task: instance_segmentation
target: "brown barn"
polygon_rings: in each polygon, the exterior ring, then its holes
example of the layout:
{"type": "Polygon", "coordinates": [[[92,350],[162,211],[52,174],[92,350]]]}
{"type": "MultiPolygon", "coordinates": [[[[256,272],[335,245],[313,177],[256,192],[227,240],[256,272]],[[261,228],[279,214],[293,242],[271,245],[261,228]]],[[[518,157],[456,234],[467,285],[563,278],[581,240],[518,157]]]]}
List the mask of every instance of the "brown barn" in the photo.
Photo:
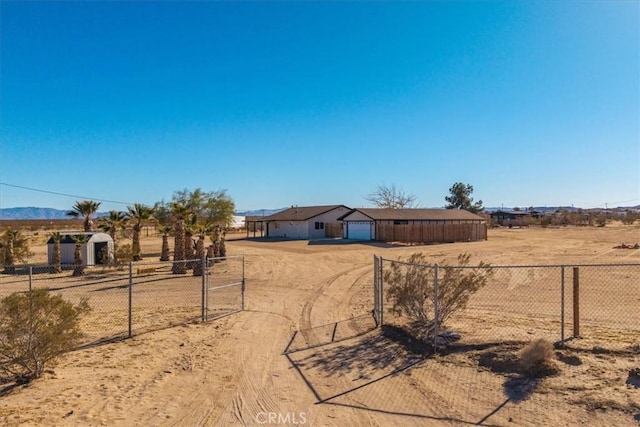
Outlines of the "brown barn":
{"type": "Polygon", "coordinates": [[[360,208],[352,210],[340,218],[343,222],[343,238],[353,240],[373,240],[390,242],[395,241],[409,243],[436,243],[487,240],[487,225],[485,219],[468,211],[452,209],[394,209],[360,208]]]}

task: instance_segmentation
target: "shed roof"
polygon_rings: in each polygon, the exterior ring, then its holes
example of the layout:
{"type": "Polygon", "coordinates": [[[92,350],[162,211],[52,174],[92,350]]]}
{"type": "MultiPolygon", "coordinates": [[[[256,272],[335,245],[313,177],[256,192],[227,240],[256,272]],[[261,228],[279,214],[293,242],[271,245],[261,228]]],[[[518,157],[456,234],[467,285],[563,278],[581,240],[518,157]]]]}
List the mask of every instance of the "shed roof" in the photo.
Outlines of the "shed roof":
{"type": "MultiPolygon", "coordinates": [[[[61,232],[61,237],[60,244],[75,244],[76,242],[74,239],[78,236],[83,235],[87,237],[87,241],[91,240],[92,236],[101,236],[107,238],[111,241],[111,237],[107,233],[97,232],[80,232],[73,231],[71,232],[61,232]]],[[[47,244],[53,244],[54,242],[53,237],[50,237],[47,242],[47,244]]]]}
{"type": "Polygon", "coordinates": [[[268,216],[263,219],[266,221],[305,221],[320,215],[341,207],[349,209],[346,205],[327,205],[325,206],[311,206],[301,207],[295,206],[268,216]]]}
{"type": "Polygon", "coordinates": [[[339,218],[341,220],[345,218],[349,215],[357,211],[370,218],[375,221],[380,220],[468,220],[483,221],[485,219],[466,210],[454,209],[402,209],[380,208],[359,208],[353,210],[339,218]]]}

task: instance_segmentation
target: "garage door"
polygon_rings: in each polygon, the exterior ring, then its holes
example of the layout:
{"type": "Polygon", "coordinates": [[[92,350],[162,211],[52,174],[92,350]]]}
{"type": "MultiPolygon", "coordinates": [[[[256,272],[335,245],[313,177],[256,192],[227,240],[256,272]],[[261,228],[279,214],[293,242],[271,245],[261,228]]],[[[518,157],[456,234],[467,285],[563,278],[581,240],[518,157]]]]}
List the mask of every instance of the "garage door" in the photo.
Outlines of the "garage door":
{"type": "Polygon", "coordinates": [[[372,240],[371,230],[373,222],[363,221],[358,221],[356,222],[348,222],[348,239],[353,240],[372,240]]]}

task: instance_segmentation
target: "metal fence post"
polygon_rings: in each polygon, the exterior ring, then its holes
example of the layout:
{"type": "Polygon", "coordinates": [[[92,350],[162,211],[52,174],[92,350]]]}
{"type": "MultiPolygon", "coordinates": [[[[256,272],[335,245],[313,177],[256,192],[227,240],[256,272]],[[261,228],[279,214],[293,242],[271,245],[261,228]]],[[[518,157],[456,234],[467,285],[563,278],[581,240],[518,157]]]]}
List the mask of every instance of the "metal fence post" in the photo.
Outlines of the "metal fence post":
{"type": "Polygon", "coordinates": [[[29,293],[33,292],[32,291],[32,286],[33,270],[33,266],[29,266],[29,293]]]}
{"type": "Polygon", "coordinates": [[[561,265],[561,333],[560,346],[564,348],[565,338],[565,267],[561,265]]]}
{"type": "Polygon", "coordinates": [[[574,266],[573,271],[573,338],[580,338],[580,325],[579,290],[579,268],[574,266]]]}
{"type": "Polygon", "coordinates": [[[246,256],[242,255],[242,274],[241,295],[241,311],[245,311],[245,257],[246,256]]]}
{"type": "Polygon", "coordinates": [[[380,313],[377,314],[380,318],[380,326],[384,325],[384,258],[380,257],[379,266],[380,270],[378,273],[378,279],[380,282],[380,287],[378,290],[378,298],[380,301],[380,313]]]}
{"type": "Polygon", "coordinates": [[[433,327],[434,333],[434,350],[437,349],[438,340],[439,320],[439,311],[438,288],[438,270],[439,268],[437,262],[434,266],[434,329],[433,327]]]}
{"type": "Polygon", "coordinates": [[[129,275],[128,298],[128,337],[131,338],[133,334],[132,333],[132,295],[133,277],[132,279],[133,265],[131,261],[129,263],[129,275]]]}
{"type": "Polygon", "coordinates": [[[206,256],[201,258],[202,271],[201,286],[201,318],[202,322],[206,322],[206,297],[207,277],[207,271],[208,273],[207,265],[207,260],[206,256]]]}

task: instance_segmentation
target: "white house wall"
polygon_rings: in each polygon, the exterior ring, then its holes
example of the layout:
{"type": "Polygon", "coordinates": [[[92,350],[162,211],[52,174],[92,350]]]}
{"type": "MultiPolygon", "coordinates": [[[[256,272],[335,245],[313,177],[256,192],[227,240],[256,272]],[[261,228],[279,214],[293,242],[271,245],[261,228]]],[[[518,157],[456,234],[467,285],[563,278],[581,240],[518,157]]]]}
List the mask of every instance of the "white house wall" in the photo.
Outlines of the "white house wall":
{"type": "Polygon", "coordinates": [[[342,216],[347,213],[350,209],[343,207],[339,207],[330,211],[312,218],[308,222],[308,238],[325,238],[325,232],[324,228],[315,230],[315,222],[321,222],[325,224],[330,223],[339,223],[338,218],[342,216]]]}
{"type": "Polygon", "coordinates": [[[308,239],[308,225],[307,221],[274,221],[269,223],[269,237],[281,237],[295,239],[308,239]]]}

